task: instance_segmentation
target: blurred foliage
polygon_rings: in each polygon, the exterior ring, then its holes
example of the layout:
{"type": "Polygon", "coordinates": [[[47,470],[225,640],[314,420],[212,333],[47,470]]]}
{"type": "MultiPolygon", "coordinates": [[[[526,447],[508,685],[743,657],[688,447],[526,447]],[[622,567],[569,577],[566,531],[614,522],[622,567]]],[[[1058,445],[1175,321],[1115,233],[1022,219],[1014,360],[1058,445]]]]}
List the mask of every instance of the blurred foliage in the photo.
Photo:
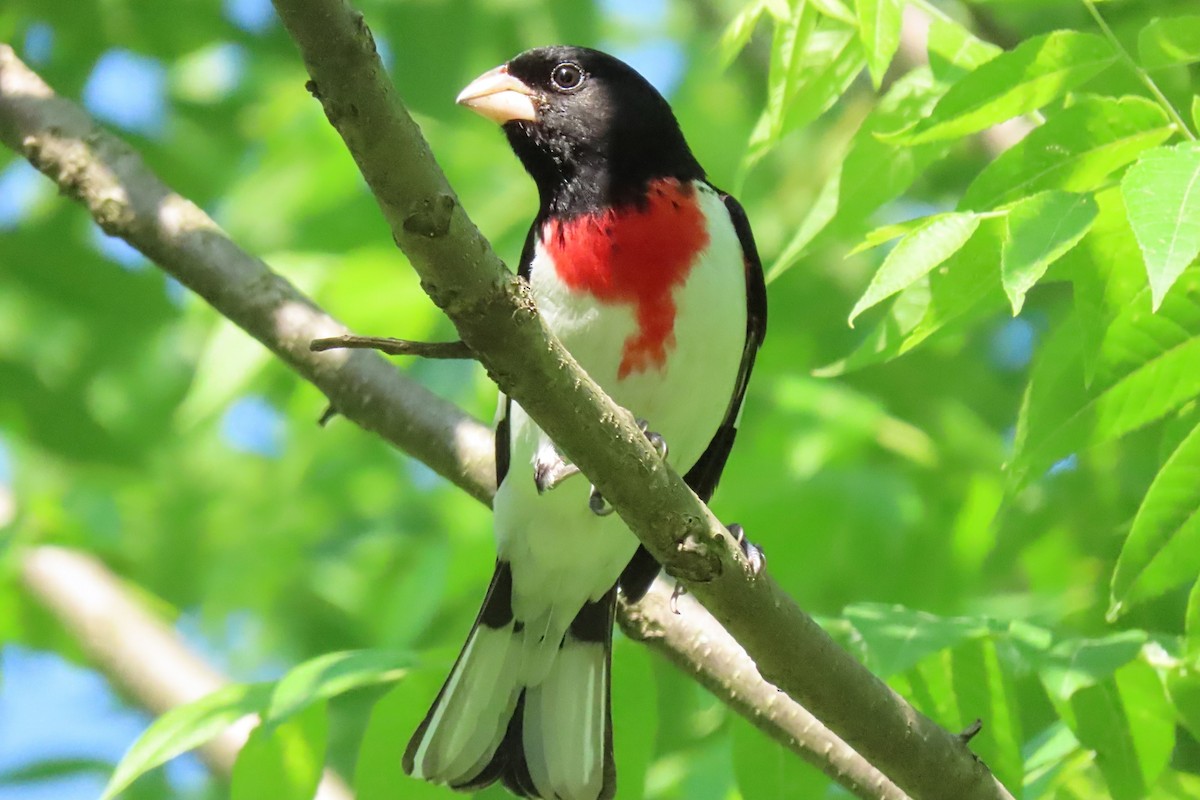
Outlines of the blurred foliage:
{"type": "MultiPolygon", "coordinates": [[[[536,205],[533,188],[497,131],[451,103],[468,79],[528,47],[562,40],[605,47],[659,78],[711,180],[743,199],[770,274],[771,329],[750,392],[742,432],[714,506],[720,517],[740,520],[770,555],[770,571],[841,640],[924,712],[953,730],[984,720],[973,747],[1019,798],[1200,797],[1200,408],[1200,212],[1197,92],[1200,22],[1188,0],[1101,2],[1111,37],[1078,0],[913,3],[932,20],[926,42],[901,43],[901,0],[707,0],[695,3],[554,3],[531,0],[360,1],[390,71],[470,213],[512,264],[536,205]],[[974,134],[1022,113],[1039,127],[999,158],[974,134]]],[[[22,592],[14,571],[23,545],[53,541],[97,553],[167,617],[196,617],[235,675],[250,682],[302,663],[276,683],[253,683],[157,723],[131,754],[121,781],[162,762],[245,709],[268,713],[227,787],[207,786],[208,796],[303,797],[323,760],[350,778],[362,800],[448,796],[400,775],[399,754],[472,621],[493,563],[487,509],[343,420],[317,428],[323,399],[243,334],[137,257],[119,249],[8,152],[0,156],[0,342],[0,501],[0,638],[80,659],[78,648],[22,592]]],[[[420,339],[454,336],[390,242],[370,195],[304,86],[303,68],[284,32],[260,3],[11,0],[0,8],[0,34],[63,95],[79,98],[135,145],[164,179],[358,332],[420,339]],[[103,64],[131,64],[143,81],[114,96],[100,75],[103,64]]],[[[674,670],[629,642],[617,641],[613,701],[622,798],[802,798],[843,795],[674,670]]],[[[402,362],[397,367],[485,419],[495,392],[471,364],[402,362]]],[[[0,776],[11,784],[98,765],[57,759],[0,776]]],[[[175,793],[156,769],[132,785],[144,797],[175,793]]]]}

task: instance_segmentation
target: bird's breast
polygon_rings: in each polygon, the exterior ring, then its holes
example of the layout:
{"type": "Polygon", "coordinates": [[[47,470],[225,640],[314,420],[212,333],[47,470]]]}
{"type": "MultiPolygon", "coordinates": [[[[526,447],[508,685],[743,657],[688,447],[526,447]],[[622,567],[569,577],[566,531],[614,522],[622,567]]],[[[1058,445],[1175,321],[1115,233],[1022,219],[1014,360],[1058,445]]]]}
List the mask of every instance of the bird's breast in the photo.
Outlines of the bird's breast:
{"type": "Polygon", "coordinates": [[[566,220],[549,219],[539,233],[546,266],[551,266],[558,281],[569,294],[584,295],[602,304],[627,306],[632,313],[637,329],[625,340],[618,370],[619,380],[640,372],[663,369],[674,342],[677,308],[673,292],[685,283],[710,241],[709,231],[695,185],[664,178],[650,184],[643,203],[581,215],[566,220]]]}

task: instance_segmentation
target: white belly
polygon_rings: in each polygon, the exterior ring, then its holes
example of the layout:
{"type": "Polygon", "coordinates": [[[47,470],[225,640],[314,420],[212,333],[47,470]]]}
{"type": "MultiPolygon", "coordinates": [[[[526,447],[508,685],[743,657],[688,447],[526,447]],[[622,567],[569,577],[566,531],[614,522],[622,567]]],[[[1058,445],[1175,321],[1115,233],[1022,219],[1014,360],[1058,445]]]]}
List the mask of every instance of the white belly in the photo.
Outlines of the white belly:
{"type": "MultiPolygon", "coordinates": [[[[746,289],[742,250],[721,199],[708,187],[700,187],[698,199],[708,221],[709,243],[684,283],[672,290],[676,309],[673,341],[662,369],[653,366],[619,377],[625,343],[639,331],[632,304],[599,302],[590,294],[570,290],[560,281],[539,244],[531,273],[531,285],[543,317],[585,370],[616,401],[664,437],[669,447],[669,461],[682,475],[699,459],[725,416],[735,384],[746,336],[746,289]]],[[[637,547],[637,541],[616,515],[598,518],[588,510],[589,481],[578,475],[543,495],[537,493],[533,475],[534,458],[552,446],[548,438],[514,402],[510,411],[511,447],[510,469],[494,500],[499,556],[513,565],[514,611],[519,619],[539,618],[548,599],[567,616],[564,627],[586,599],[598,599],[615,581],[637,547]]]]}

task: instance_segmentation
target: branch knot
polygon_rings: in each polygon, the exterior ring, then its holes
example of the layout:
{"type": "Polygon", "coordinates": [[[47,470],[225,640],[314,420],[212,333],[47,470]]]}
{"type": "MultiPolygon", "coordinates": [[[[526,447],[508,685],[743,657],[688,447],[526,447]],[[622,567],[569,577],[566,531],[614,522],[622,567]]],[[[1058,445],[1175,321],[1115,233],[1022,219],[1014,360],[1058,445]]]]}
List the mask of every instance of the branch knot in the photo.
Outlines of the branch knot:
{"type": "Polygon", "coordinates": [[[425,198],[415,204],[404,221],[403,226],[406,232],[432,239],[445,236],[449,231],[453,212],[456,205],[456,199],[449,194],[439,193],[430,198],[425,198]]]}

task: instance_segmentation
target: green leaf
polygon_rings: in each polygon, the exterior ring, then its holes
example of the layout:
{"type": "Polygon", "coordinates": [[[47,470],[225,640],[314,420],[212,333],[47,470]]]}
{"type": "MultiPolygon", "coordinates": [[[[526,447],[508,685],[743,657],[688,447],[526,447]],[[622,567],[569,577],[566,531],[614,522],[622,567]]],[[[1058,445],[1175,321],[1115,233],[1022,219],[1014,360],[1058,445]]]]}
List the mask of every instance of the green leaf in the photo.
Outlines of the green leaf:
{"type": "Polygon", "coordinates": [[[1094,190],[1109,174],[1134,160],[1141,152],[1166,140],[1175,130],[1158,104],[1139,97],[1110,98],[1104,97],[1086,97],[1034,129],[1028,136],[987,165],[970,184],[959,205],[961,209],[984,210],[1001,206],[1037,192],[1052,189],[1079,192],[1094,190]]]}
{"type": "MultiPolygon", "coordinates": [[[[1185,629],[1186,633],[1185,646],[1187,657],[1194,659],[1200,659],[1200,578],[1193,585],[1189,595],[1185,621],[1185,629]]],[[[1196,732],[1200,735],[1200,729],[1196,732]]]]}
{"type": "Polygon", "coordinates": [[[1191,105],[1191,115],[1193,126],[1193,131],[1200,131],[1200,95],[1193,95],[1191,105]]]}
{"type": "Polygon", "coordinates": [[[865,59],[860,43],[853,30],[841,28],[824,29],[813,32],[817,17],[808,2],[801,2],[792,20],[785,26],[777,26],[769,80],[767,106],[751,135],[746,160],[747,165],[754,165],[787,132],[806,125],[832,106],[863,68],[865,59]]]}
{"type": "Polygon", "coordinates": [[[1118,185],[1097,192],[1094,196],[1098,207],[1097,219],[1084,239],[1059,261],[1059,271],[1072,282],[1072,290],[1082,348],[1084,388],[1089,387],[1095,376],[1108,326],[1119,316],[1128,310],[1130,298],[1146,290],[1147,286],[1137,243],[1128,222],[1118,185]]]}
{"type": "Polygon", "coordinates": [[[1185,15],[1168,18],[1156,18],[1142,28],[1138,37],[1138,48],[1140,60],[1144,67],[1151,69],[1200,61],[1200,15],[1185,15]]]}
{"type": "Polygon", "coordinates": [[[962,25],[947,17],[935,16],[929,26],[927,44],[933,74],[940,80],[951,81],[959,79],[964,72],[972,71],[1004,52],[1000,47],[978,38],[962,25]]]}
{"type": "Polygon", "coordinates": [[[822,15],[846,24],[855,27],[858,23],[854,13],[840,0],[809,0],[812,4],[822,15]]]}
{"type": "Polygon", "coordinates": [[[271,684],[232,684],[191,703],[174,708],[156,719],[142,734],[123,757],[106,786],[102,800],[115,797],[127,788],[140,776],[180,754],[202,745],[220,734],[237,721],[248,715],[261,712],[266,706],[270,696],[271,684]]]}
{"type": "Polygon", "coordinates": [[[1099,36],[1071,31],[1058,31],[1026,40],[1013,50],[988,61],[953,85],[928,118],[908,130],[896,132],[889,137],[910,145],[943,139],[959,138],[1039,108],[1091,79],[1115,62],[1117,56],[1110,44],[1099,36]]]}
{"type": "Polygon", "coordinates": [[[884,678],[907,670],[932,653],[951,648],[968,639],[989,633],[989,624],[981,619],[958,617],[940,617],[898,606],[869,603],[861,603],[844,608],[843,616],[852,626],[864,648],[867,662],[878,675],[884,678]]]}
{"type": "Polygon", "coordinates": [[[786,114],[801,84],[805,79],[805,67],[809,66],[804,57],[809,39],[816,25],[817,15],[805,0],[799,0],[788,18],[776,21],[774,28],[768,77],[768,89],[767,104],[758,128],[752,136],[751,143],[752,149],[756,144],[764,148],[775,143],[784,131],[786,114]]]}
{"type": "Polygon", "coordinates": [[[361,687],[396,681],[403,677],[413,662],[411,655],[387,650],[362,650],[329,653],[312,659],[293,668],[276,683],[265,718],[268,723],[278,723],[312,704],[361,687]]]}
{"type": "Polygon", "coordinates": [[[1167,672],[1167,687],[1168,695],[1184,727],[1195,737],[1200,738],[1200,661],[1189,665],[1180,665],[1167,672]]]}
{"type": "Polygon", "coordinates": [[[875,248],[885,243],[907,235],[928,224],[932,220],[945,215],[939,215],[934,217],[919,217],[878,227],[866,233],[861,241],[847,253],[847,257],[875,248]]]}
{"type": "Polygon", "coordinates": [[[881,141],[875,133],[919,120],[927,113],[943,90],[932,78],[928,70],[918,69],[905,74],[895,82],[881,101],[867,116],[851,140],[845,158],[826,182],[794,235],[768,270],[768,281],[772,281],[796,263],[815,239],[823,233],[826,239],[856,232],[873,212],[902,193],[928,165],[944,154],[948,146],[940,143],[912,148],[895,148],[881,141]]]}
{"type": "Polygon", "coordinates": [[[325,702],[320,702],[309,706],[277,725],[261,724],[254,730],[239,754],[232,771],[230,790],[231,800],[312,800],[322,776],[328,732],[328,724],[325,702]]]}
{"type": "Polygon", "coordinates": [[[640,800],[644,795],[647,774],[654,759],[659,732],[658,695],[657,686],[648,649],[621,636],[613,642],[611,686],[612,700],[612,729],[620,734],[614,736],[614,759],[620,766],[621,797],[631,800],[640,800]]]}
{"type": "Polygon", "coordinates": [[[1019,314],[1026,294],[1045,273],[1048,267],[1079,242],[1088,231],[1097,216],[1097,204],[1091,196],[1057,191],[1048,191],[1027,198],[1009,210],[1006,218],[1007,233],[1002,252],[1002,283],[1011,302],[1014,316],[1019,314]]]}
{"type": "Polygon", "coordinates": [[[1132,528],[1123,546],[1112,578],[1110,619],[1120,613],[1124,605],[1156,596],[1195,577],[1200,571],[1200,424],[1188,434],[1167,460],[1155,477],[1135,517],[1132,528]]]}
{"type": "Polygon", "coordinates": [[[951,651],[953,694],[958,710],[958,724],[965,728],[976,719],[983,721],[983,727],[977,736],[971,740],[971,750],[988,765],[992,772],[1005,786],[1020,786],[1023,775],[1021,720],[1016,689],[1000,658],[994,637],[988,636],[964,643],[951,651]]]}
{"type": "Polygon", "coordinates": [[[899,0],[856,0],[860,36],[862,41],[871,78],[876,88],[880,86],[899,44],[901,23],[901,5],[899,0]]]}
{"type": "Polygon", "coordinates": [[[1152,289],[1152,307],[1157,311],[1167,292],[1182,272],[1200,253],[1200,143],[1192,142],[1172,147],[1160,147],[1146,152],[1126,174],[1121,184],[1122,192],[1130,222],[1143,254],[1152,289]]]}
{"type": "Polygon", "coordinates": [[[1030,380],[1018,422],[1010,489],[1016,488],[1067,454],[1112,440],[1157,419],[1200,394],[1200,325],[1200,271],[1189,269],[1157,314],[1146,313],[1146,289],[1127,299],[1122,310],[1107,327],[1090,385],[1084,380],[1083,347],[1076,326],[1066,325],[1045,345],[1030,380]]]}
{"type": "Polygon", "coordinates": [[[734,716],[731,726],[733,745],[733,766],[739,792],[743,800],[805,800],[825,796],[831,782],[821,771],[811,766],[777,741],[766,736],[742,717],[734,716]]]}
{"type": "Polygon", "coordinates": [[[754,3],[742,9],[727,26],[722,34],[718,44],[718,51],[720,64],[723,69],[727,68],[741,52],[749,41],[758,23],[766,9],[765,3],[754,3]]]}
{"type": "Polygon", "coordinates": [[[850,313],[848,321],[851,326],[856,318],[864,311],[905,288],[937,267],[965,245],[979,226],[980,218],[974,213],[953,212],[930,217],[920,226],[903,237],[888,255],[867,288],[850,313]]]}
{"type": "Polygon", "coordinates": [[[399,795],[408,800],[436,800],[445,798],[446,789],[404,775],[401,759],[405,747],[446,677],[446,667],[413,669],[408,677],[376,702],[372,710],[359,748],[354,778],[355,797],[359,800],[393,800],[399,795]]]}
{"type": "Polygon", "coordinates": [[[1054,646],[1040,669],[1041,680],[1051,698],[1058,701],[1068,701],[1077,691],[1095,686],[1111,677],[1117,670],[1136,659],[1147,640],[1147,635],[1141,631],[1128,631],[1098,639],[1078,639],[1062,641],[1054,646]]]}
{"type": "Polygon", "coordinates": [[[1174,743],[1174,722],[1162,684],[1153,668],[1142,662],[1134,662],[1119,669],[1112,677],[1080,690],[1071,698],[1070,705],[1074,720],[1073,729],[1081,744],[1095,751],[1096,762],[1108,785],[1114,800],[1135,800],[1144,797],[1168,763],[1174,743]]]}
{"type": "Polygon", "coordinates": [[[937,333],[989,313],[1004,300],[996,265],[1000,258],[1003,226],[996,220],[984,222],[963,248],[944,263],[939,269],[900,292],[883,317],[849,356],[812,372],[819,377],[831,377],[896,358],[909,352],[937,333]]]}

